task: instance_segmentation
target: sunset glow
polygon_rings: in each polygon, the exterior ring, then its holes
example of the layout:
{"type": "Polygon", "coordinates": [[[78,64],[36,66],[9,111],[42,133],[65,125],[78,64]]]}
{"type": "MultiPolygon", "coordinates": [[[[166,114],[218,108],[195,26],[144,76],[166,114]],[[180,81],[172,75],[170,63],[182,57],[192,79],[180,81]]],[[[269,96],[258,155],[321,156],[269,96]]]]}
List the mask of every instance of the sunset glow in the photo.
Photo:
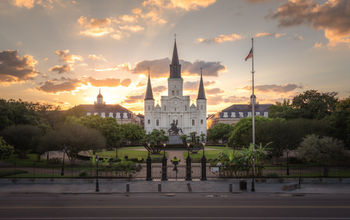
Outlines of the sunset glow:
{"type": "Polygon", "coordinates": [[[314,89],[326,92],[335,91],[340,98],[349,96],[349,88],[350,76],[349,72],[350,42],[349,10],[342,10],[350,7],[350,2],[345,0],[319,1],[291,1],[259,0],[224,1],[206,0],[122,1],[56,0],[52,1],[26,0],[5,0],[0,2],[0,86],[1,98],[50,103],[66,109],[79,104],[93,104],[100,88],[106,104],[120,104],[136,113],[143,113],[143,101],[149,67],[156,104],[167,91],[167,79],[175,33],[184,82],[184,93],[194,100],[198,92],[200,67],[203,67],[203,78],[208,101],[208,113],[214,113],[235,103],[249,103],[251,77],[250,70],[252,63],[243,61],[251,46],[251,38],[255,37],[256,94],[258,103],[272,103],[288,99],[305,90],[314,89]]]}

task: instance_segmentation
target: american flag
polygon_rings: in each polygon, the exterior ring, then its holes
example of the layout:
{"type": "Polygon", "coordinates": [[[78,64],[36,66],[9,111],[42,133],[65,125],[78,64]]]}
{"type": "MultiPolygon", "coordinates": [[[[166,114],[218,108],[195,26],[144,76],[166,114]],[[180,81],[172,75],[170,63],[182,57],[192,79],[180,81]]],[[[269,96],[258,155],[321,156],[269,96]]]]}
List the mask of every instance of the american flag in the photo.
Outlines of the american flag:
{"type": "Polygon", "coordinates": [[[245,59],[246,62],[248,59],[253,57],[253,49],[252,47],[249,53],[245,59]]]}

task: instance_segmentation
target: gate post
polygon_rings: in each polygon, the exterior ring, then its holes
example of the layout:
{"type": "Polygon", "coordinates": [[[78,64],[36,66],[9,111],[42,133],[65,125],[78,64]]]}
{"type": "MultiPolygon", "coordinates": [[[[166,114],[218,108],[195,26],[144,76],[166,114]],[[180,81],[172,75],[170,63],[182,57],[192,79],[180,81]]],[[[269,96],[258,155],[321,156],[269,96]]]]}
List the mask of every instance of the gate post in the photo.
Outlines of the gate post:
{"type": "Polygon", "coordinates": [[[164,148],[163,152],[162,167],[162,176],[161,180],[163,181],[167,181],[167,159],[165,155],[165,148],[166,144],[163,144],[164,148]]]}
{"type": "Polygon", "coordinates": [[[151,176],[152,172],[152,167],[151,163],[152,165],[152,160],[150,156],[150,151],[148,151],[148,156],[146,161],[147,165],[147,175],[146,179],[147,181],[151,181],[152,179],[152,174],[151,176]]]}
{"type": "Polygon", "coordinates": [[[186,181],[190,181],[192,180],[191,173],[192,175],[191,164],[191,159],[189,149],[190,143],[187,143],[188,154],[186,160],[186,181]]]}
{"type": "Polygon", "coordinates": [[[201,161],[201,180],[203,181],[207,180],[206,175],[206,161],[207,161],[205,156],[205,152],[204,148],[205,144],[203,141],[202,145],[203,143],[203,155],[201,161]]]}

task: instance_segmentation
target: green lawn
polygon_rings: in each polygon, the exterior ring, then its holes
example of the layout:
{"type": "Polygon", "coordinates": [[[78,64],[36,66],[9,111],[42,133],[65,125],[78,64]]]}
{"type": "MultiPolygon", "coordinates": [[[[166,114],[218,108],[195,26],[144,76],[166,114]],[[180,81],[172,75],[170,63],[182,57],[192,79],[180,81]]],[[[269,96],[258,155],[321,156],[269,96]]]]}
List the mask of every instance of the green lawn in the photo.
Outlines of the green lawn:
{"type": "MultiPolygon", "coordinates": [[[[211,146],[206,146],[205,149],[205,157],[208,159],[216,159],[222,151],[223,152],[227,153],[233,150],[230,148],[225,147],[211,146]],[[210,150],[213,149],[215,150],[210,150]]],[[[201,150],[196,153],[191,153],[191,158],[195,159],[199,159],[202,158],[203,154],[203,151],[201,150]]],[[[183,154],[186,159],[187,157],[187,150],[186,152],[185,150],[183,154]]]]}
{"type": "MultiPolygon", "coordinates": [[[[134,158],[138,158],[140,157],[144,159],[144,160],[147,159],[148,155],[148,152],[146,151],[140,151],[145,148],[143,147],[124,147],[117,150],[118,158],[124,160],[125,156],[128,156],[129,159],[134,158]]],[[[100,152],[97,152],[97,155],[103,157],[109,157],[114,158],[115,156],[115,150],[107,151],[108,150],[104,150],[100,152]]],[[[151,155],[151,157],[152,159],[157,158],[162,158],[163,156],[162,152],[161,154],[157,155],[151,155]]],[[[166,155],[167,157],[167,152],[166,155]]]]}

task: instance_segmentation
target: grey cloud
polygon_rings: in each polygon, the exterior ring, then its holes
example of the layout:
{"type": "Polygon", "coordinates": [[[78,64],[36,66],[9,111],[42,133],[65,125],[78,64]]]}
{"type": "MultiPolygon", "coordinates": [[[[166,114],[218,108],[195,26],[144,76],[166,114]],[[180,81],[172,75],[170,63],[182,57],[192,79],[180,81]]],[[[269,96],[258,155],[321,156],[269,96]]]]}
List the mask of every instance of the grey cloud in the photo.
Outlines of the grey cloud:
{"type": "Polygon", "coordinates": [[[49,71],[54,72],[56,72],[60,74],[66,72],[70,72],[71,70],[70,66],[69,64],[66,64],[62,65],[56,65],[50,68],[49,71]]]}
{"type": "Polygon", "coordinates": [[[350,1],[346,0],[337,0],[332,2],[328,1],[322,4],[319,4],[312,0],[307,1],[297,0],[295,1],[289,1],[286,3],[281,5],[276,12],[269,14],[266,18],[277,19],[280,27],[285,27],[303,24],[307,24],[310,25],[316,29],[329,29],[334,31],[339,34],[349,33],[350,29],[350,9],[350,1]]]}
{"type": "MultiPolygon", "coordinates": [[[[304,88],[301,86],[299,86],[295,84],[291,84],[279,85],[271,84],[273,85],[259,85],[255,86],[255,89],[262,92],[271,92],[282,93],[286,93],[294,90],[300,88],[304,88]]],[[[251,90],[251,87],[249,86],[245,87],[244,88],[244,89],[249,90],[251,90]]]]}
{"type": "Polygon", "coordinates": [[[142,101],[144,98],[144,94],[139,94],[141,95],[136,95],[128,96],[127,95],[126,100],[123,101],[130,104],[133,103],[137,103],[138,101],[142,101]]]}
{"type": "MultiPolygon", "coordinates": [[[[199,87],[199,80],[197,81],[185,81],[184,84],[184,90],[191,90],[189,91],[197,90],[199,87]]],[[[204,86],[208,86],[216,83],[214,82],[216,81],[205,81],[204,84],[204,86]]]]}
{"type": "Polygon", "coordinates": [[[74,79],[66,79],[65,81],[60,83],[56,83],[53,81],[47,81],[41,86],[36,89],[49,93],[54,93],[67,91],[71,91],[73,90],[81,84],[80,80],[74,79]]]}
{"type": "Polygon", "coordinates": [[[206,91],[204,91],[208,94],[214,94],[223,93],[224,91],[219,88],[213,88],[211,89],[206,89],[206,91]]]}
{"type": "Polygon", "coordinates": [[[31,79],[37,75],[38,73],[35,69],[35,65],[37,62],[33,57],[29,55],[25,55],[21,57],[19,55],[17,51],[13,50],[7,50],[0,52],[0,82],[13,82],[27,80],[31,79]]]}
{"type": "MultiPolygon", "coordinates": [[[[199,75],[200,71],[200,68],[203,68],[203,76],[218,76],[218,73],[225,70],[227,68],[219,62],[213,62],[199,61],[191,62],[183,60],[180,60],[180,64],[182,65],[182,73],[185,75],[199,75]]],[[[148,74],[148,67],[150,70],[151,76],[157,78],[161,77],[165,77],[169,75],[169,65],[171,61],[168,57],[163,59],[151,60],[147,60],[137,63],[134,69],[133,68],[133,73],[140,74],[148,74]]]]}
{"type": "Polygon", "coordinates": [[[164,86],[158,86],[153,88],[153,92],[162,92],[166,90],[166,87],[164,86]]]}

